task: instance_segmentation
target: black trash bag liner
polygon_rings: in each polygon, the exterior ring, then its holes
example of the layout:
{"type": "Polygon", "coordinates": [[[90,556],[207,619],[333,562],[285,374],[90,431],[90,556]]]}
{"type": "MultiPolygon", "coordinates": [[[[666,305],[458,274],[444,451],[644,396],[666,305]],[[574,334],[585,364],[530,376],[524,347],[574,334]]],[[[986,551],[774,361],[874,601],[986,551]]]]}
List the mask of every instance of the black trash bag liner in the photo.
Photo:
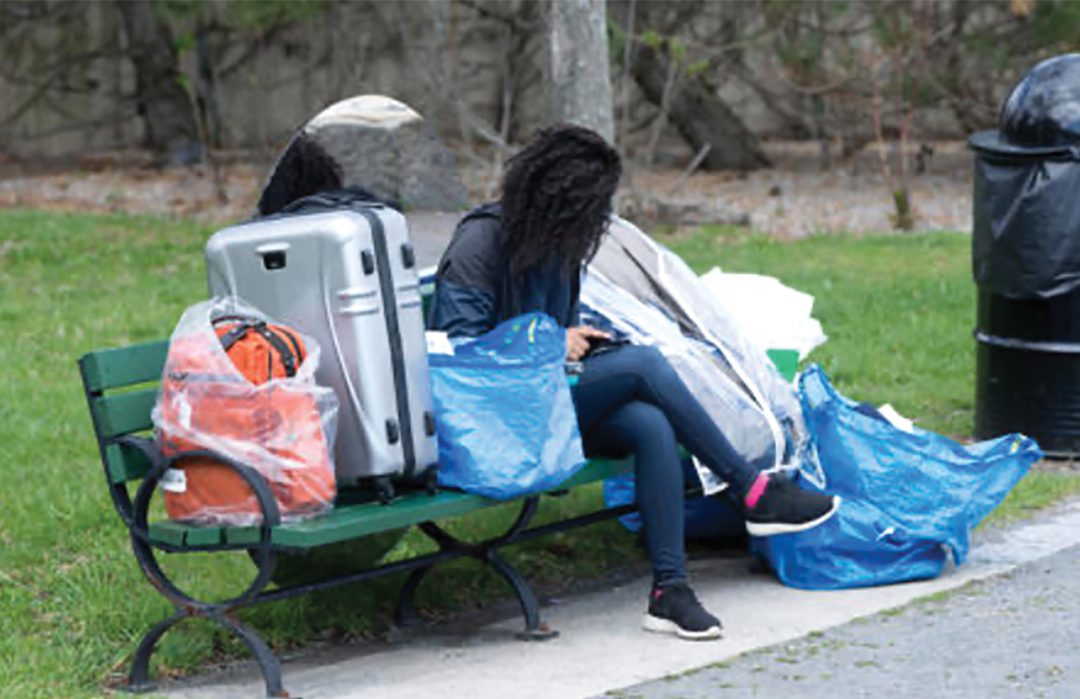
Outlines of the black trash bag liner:
{"type": "Polygon", "coordinates": [[[1011,298],[1048,298],[1069,292],[1080,285],[1080,81],[1080,54],[1073,53],[1050,58],[1034,66],[1012,89],[999,114],[999,129],[975,134],[969,142],[975,154],[973,254],[973,273],[981,290],[1011,298]]]}
{"type": "Polygon", "coordinates": [[[976,152],[974,180],[973,275],[980,289],[1010,298],[1048,298],[1067,293],[1080,286],[1080,146],[1055,150],[1054,154],[1021,156],[1017,153],[992,152],[979,149],[978,134],[971,140],[976,152]]]}
{"type": "Polygon", "coordinates": [[[999,129],[1004,140],[1017,147],[1031,149],[1080,145],[1080,54],[1070,53],[1044,60],[1031,69],[1016,85],[1003,105],[999,117],[999,129]]]}

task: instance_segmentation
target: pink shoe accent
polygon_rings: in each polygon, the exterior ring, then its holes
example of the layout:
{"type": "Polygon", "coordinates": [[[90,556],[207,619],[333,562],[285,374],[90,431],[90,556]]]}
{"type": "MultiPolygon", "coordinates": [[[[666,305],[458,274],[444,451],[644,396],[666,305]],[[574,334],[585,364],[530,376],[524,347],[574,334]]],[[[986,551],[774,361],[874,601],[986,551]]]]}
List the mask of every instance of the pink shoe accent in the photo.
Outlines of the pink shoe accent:
{"type": "Polygon", "coordinates": [[[748,509],[753,509],[756,505],[766,489],[769,479],[768,475],[764,473],[760,473],[745,496],[744,502],[748,509]]]}
{"type": "Polygon", "coordinates": [[[662,588],[658,587],[657,587],[653,589],[652,594],[653,598],[657,600],[662,596],[662,588]]]}

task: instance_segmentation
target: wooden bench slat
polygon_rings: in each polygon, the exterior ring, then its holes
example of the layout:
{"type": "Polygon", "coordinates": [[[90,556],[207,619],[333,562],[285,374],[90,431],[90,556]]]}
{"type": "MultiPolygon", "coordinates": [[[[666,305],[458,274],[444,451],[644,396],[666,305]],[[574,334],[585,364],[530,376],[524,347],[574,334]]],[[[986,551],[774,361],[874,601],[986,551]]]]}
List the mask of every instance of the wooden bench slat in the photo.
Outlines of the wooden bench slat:
{"type": "Polygon", "coordinates": [[[408,526],[429,520],[455,516],[492,506],[499,503],[479,496],[453,492],[441,492],[433,496],[426,493],[411,493],[389,506],[376,502],[336,509],[316,518],[299,522],[284,524],[274,528],[271,537],[273,543],[288,547],[305,548],[323,545],[408,526]]]}
{"type": "Polygon", "coordinates": [[[108,468],[108,476],[112,484],[121,484],[133,480],[139,480],[146,476],[151,467],[150,461],[141,451],[131,448],[125,448],[115,443],[107,446],[105,455],[108,468]]]}
{"type": "Polygon", "coordinates": [[[124,387],[146,382],[160,380],[169,344],[168,340],[157,340],[124,347],[97,351],[86,354],[79,361],[88,390],[94,392],[124,387]]]}
{"type": "Polygon", "coordinates": [[[150,524],[149,531],[150,540],[158,542],[168,544],[175,546],[184,546],[187,532],[196,527],[182,523],[170,521],[158,521],[150,524]]]}
{"type": "Polygon", "coordinates": [[[236,545],[256,545],[260,540],[260,528],[256,526],[249,526],[247,527],[229,527],[224,530],[224,543],[236,545]]]}
{"type": "MultiPolygon", "coordinates": [[[[375,502],[338,508],[311,520],[280,525],[273,530],[272,541],[278,545],[299,548],[308,548],[399,528],[436,518],[447,517],[499,503],[476,496],[444,491],[433,497],[425,493],[412,493],[391,505],[385,505],[375,502]]],[[[214,527],[171,521],[158,521],[150,524],[150,536],[152,540],[177,546],[214,546],[222,543],[237,544],[257,544],[260,536],[258,527],[214,527]]]]}
{"type": "MultiPolygon", "coordinates": [[[[384,505],[376,502],[340,508],[314,519],[284,524],[274,529],[271,536],[274,544],[301,548],[318,546],[420,523],[429,520],[455,516],[497,505],[503,502],[463,493],[443,491],[434,497],[425,493],[412,493],[391,505],[384,505]]],[[[557,490],[567,489],[598,481],[628,472],[632,467],[632,462],[625,460],[592,460],[573,477],[559,486],[557,490]]]]}
{"type": "MultiPolygon", "coordinates": [[[[310,548],[409,526],[425,521],[455,516],[498,505],[498,501],[459,492],[443,491],[434,496],[424,492],[408,493],[390,505],[373,502],[340,507],[313,519],[283,524],[274,528],[270,538],[275,545],[295,548],[310,548]]],[[[165,543],[195,547],[216,545],[224,543],[255,545],[259,540],[259,529],[255,527],[211,527],[173,522],[159,522],[151,525],[151,538],[165,543]]],[[[559,486],[560,490],[595,482],[628,472],[632,467],[631,460],[592,460],[573,477],[559,486]]]]}
{"type": "Polygon", "coordinates": [[[198,525],[164,520],[151,523],[149,527],[150,540],[161,543],[194,548],[216,546],[222,544],[257,546],[260,539],[260,531],[258,527],[221,527],[198,525]]]}
{"type": "Polygon", "coordinates": [[[105,439],[147,430],[152,427],[151,412],[157,399],[157,388],[148,388],[117,394],[92,398],[92,404],[97,416],[97,423],[101,432],[99,436],[105,439]]]}
{"type": "Polygon", "coordinates": [[[189,528],[186,532],[185,543],[187,546],[194,547],[213,546],[225,543],[225,527],[203,526],[189,528]]]}

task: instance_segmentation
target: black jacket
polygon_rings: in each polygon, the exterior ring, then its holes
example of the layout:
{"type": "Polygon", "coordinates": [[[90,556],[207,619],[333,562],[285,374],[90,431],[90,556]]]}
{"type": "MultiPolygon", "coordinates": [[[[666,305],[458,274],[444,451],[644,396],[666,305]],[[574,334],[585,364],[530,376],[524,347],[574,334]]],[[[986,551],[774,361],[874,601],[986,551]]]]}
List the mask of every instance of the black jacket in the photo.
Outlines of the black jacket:
{"type": "Polygon", "coordinates": [[[551,316],[564,327],[579,325],[580,269],[568,275],[561,272],[560,260],[554,259],[516,275],[509,275],[509,257],[503,249],[501,236],[500,209],[498,204],[488,204],[473,210],[458,224],[451,241],[440,261],[436,275],[436,288],[430,312],[429,328],[447,331],[451,336],[479,336],[503,321],[528,312],[541,312],[551,316]]]}

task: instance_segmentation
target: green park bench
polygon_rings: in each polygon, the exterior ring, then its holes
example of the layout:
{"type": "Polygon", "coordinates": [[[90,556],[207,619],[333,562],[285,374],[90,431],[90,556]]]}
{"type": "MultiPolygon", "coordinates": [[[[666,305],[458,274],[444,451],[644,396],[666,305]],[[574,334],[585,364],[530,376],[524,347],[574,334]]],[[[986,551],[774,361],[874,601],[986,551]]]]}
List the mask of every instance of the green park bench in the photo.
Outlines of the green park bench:
{"type": "MultiPolygon", "coordinates": [[[[366,491],[342,489],[331,511],[306,521],[282,523],[268,484],[250,467],[230,462],[251,487],[263,512],[262,525],[237,527],[197,525],[165,520],[151,521],[150,504],[167,464],[153,444],[151,414],[168,348],[167,339],[91,352],[78,361],[109,490],[118,514],[128,528],[135,557],[148,580],[174,606],[174,614],[148,630],[135,649],[127,687],[134,691],[150,690],[149,661],[158,640],[176,623],[187,618],[203,618],[222,626],[242,639],[258,662],[269,697],[285,697],[278,659],[256,630],[236,620],[235,610],[408,571],[397,601],[396,621],[404,626],[413,620],[413,598],[424,576],[440,563],[467,557],[487,565],[505,579],[517,597],[524,619],[523,639],[544,639],[558,634],[541,622],[538,597],[525,579],[499,552],[502,548],[553,533],[591,524],[635,511],[634,505],[602,509],[538,526],[529,527],[542,496],[522,497],[518,516],[504,533],[478,543],[461,541],[435,522],[503,504],[499,501],[457,491],[406,491],[388,504],[382,504],[366,491]],[[318,581],[271,586],[280,557],[415,526],[439,546],[435,552],[342,574],[338,572],[318,581]],[[248,552],[257,569],[247,589],[232,599],[202,602],[180,589],[164,572],[157,557],[162,553],[236,551],[248,552]]],[[[632,471],[631,461],[593,460],[560,487],[558,493],[632,471]]]]}

